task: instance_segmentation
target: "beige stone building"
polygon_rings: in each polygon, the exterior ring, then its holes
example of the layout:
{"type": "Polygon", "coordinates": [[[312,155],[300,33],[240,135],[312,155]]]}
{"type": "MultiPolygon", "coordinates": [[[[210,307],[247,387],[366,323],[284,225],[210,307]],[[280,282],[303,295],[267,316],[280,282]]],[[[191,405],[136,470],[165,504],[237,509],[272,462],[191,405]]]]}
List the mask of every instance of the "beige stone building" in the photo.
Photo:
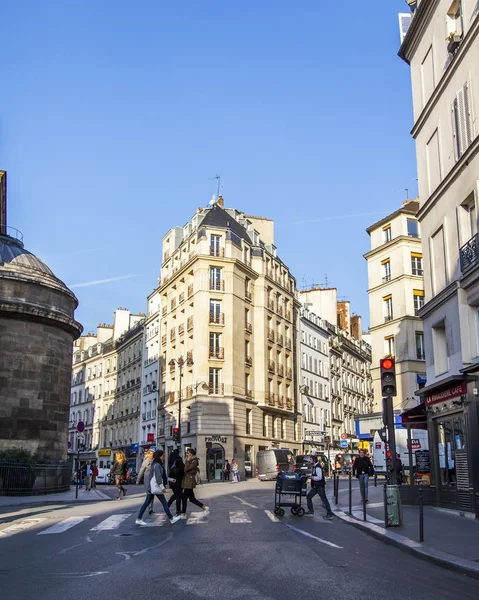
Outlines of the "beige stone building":
{"type": "Polygon", "coordinates": [[[197,449],[203,478],[218,479],[225,459],[238,461],[242,473],[255,473],[256,451],[283,446],[299,453],[301,445],[301,418],[298,411],[296,354],[298,311],[295,280],[279,257],[274,242],[274,223],[267,218],[247,216],[234,209],[224,209],[221,196],[211,208],[199,209],[185,226],[171,229],[163,238],[163,260],[161,272],[161,387],[163,394],[160,402],[157,443],[169,454],[174,446],[173,434],[180,429],[182,451],[191,445],[197,449]]]}
{"type": "Polygon", "coordinates": [[[368,289],[370,308],[370,329],[372,349],[372,377],[374,393],[374,411],[382,411],[382,399],[380,381],[380,359],[387,356],[395,356],[398,394],[394,399],[394,408],[400,410],[410,409],[420,401],[414,392],[425,382],[425,355],[423,325],[418,313],[424,304],[423,263],[422,247],[419,224],[416,217],[419,206],[418,201],[406,201],[400,209],[382,219],[367,229],[371,239],[371,250],[364,255],[368,263],[368,289]]]}

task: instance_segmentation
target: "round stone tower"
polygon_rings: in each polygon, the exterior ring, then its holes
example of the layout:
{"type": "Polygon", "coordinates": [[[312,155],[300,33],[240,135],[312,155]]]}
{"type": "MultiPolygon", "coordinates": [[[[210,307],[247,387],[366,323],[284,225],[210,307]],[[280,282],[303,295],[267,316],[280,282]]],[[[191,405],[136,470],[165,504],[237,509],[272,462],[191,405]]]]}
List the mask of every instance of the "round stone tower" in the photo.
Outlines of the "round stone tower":
{"type": "MultiPolygon", "coordinates": [[[[74,318],[74,312],[78,305],[78,299],[53,273],[44,263],[24,248],[21,234],[6,225],[6,186],[4,181],[0,194],[0,449],[24,448],[55,461],[65,460],[67,456],[68,431],[73,341],[81,335],[82,327],[74,318]]],[[[6,177],[6,173],[0,171],[0,189],[2,176],[6,177]]]]}

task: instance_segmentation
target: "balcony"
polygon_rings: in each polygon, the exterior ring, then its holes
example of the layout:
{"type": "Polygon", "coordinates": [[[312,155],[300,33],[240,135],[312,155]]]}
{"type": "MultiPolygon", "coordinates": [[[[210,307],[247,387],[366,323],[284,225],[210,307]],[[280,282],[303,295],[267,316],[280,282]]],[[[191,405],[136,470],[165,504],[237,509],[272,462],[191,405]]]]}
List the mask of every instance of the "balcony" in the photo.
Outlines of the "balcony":
{"type": "Polygon", "coordinates": [[[286,372],[286,378],[292,380],[292,371],[291,367],[286,367],[285,374],[286,372]]]}
{"type": "Polygon", "coordinates": [[[168,335],[164,334],[161,339],[162,345],[165,345],[167,342],[167,336],[168,335]]]}
{"type": "Polygon", "coordinates": [[[394,317],[392,316],[394,315],[388,315],[384,317],[384,322],[388,322],[392,321],[394,317]]]}
{"type": "Polygon", "coordinates": [[[162,315],[163,317],[167,315],[167,306],[163,306],[162,311],[162,315]]]}
{"type": "Polygon", "coordinates": [[[252,357],[250,356],[245,356],[245,364],[248,366],[252,366],[252,357]]]}
{"type": "Polygon", "coordinates": [[[268,370],[270,373],[274,373],[275,371],[275,362],[271,360],[269,360],[268,363],[268,370]]]}
{"type": "Polygon", "coordinates": [[[212,324],[220,325],[224,325],[224,313],[209,312],[209,323],[212,324]]]}
{"type": "Polygon", "coordinates": [[[479,263],[479,234],[477,234],[474,236],[460,248],[460,267],[462,272],[479,263]]]}
{"type": "Polygon", "coordinates": [[[284,408],[285,402],[285,397],[281,395],[282,396],[278,395],[277,400],[277,406],[280,408],[284,408]]]}
{"type": "Polygon", "coordinates": [[[187,320],[187,329],[188,331],[192,329],[193,329],[193,316],[189,316],[187,320]]]}
{"type": "Polygon", "coordinates": [[[171,301],[171,310],[174,310],[176,308],[177,302],[176,298],[173,298],[171,301]]]}
{"type": "Polygon", "coordinates": [[[286,408],[289,410],[293,410],[293,402],[291,398],[286,398],[286,408]]]}
{"type": "Polygon", "coordinates": [[[292,348],[292,343],[291,338],[286,338],[285,341],[285,347],[289,350],[293,349],[292,348]]]}
{"type": "Polygon", "coordinates": [[[218,347],[210,347],[209,350],[209,358],[224,360],[224,348],[218,347]]]}
{"type": "Polygon", "coordinates": [[[225,287],[224,282],[224,280],[214,280],[210,279],[209,285],[209,289],[212,291],[224,291],[225,287]]]}
{"type": "Polygon", "coordinates": [[[218,247],[210,246],[210,250],[209,252],[210,256],[219,257],[223,257],[224,255],[224,248],[220,247],[218,247]]]}
{"type": "Polygon", "coordinates": [[[224,395],[224,384],[210,384],[208,390],[209,395],[224,395]]]}
{"type": "Polygon", "coordinates": [[[253,398],[253,395],[252,390],[246,390],[245,394],[246,398],[251,399],[253,398]]]}
{"type": "Polygon", "coordinates": [[[284,366],[282,364],[278,364],[277,371],[277,375],[281,377],[285,376],[284,375],[284,366]]]}
{"type": "Polygon", "coordinates": [[[283,316],[283,309],[279,304],[277,305],[276,306],[276,311],[278,315],[283,316]]]}
{"type": "Polygon", "coordinates": [[[179,295],[179,302],[180,304],[184,302],[185,298],[185,296],[184,292],[181,292],[179,295]]]}
{"type": "Polygon", "coordinates": [[[287,309],[285,311],[285,318],[289,321],[291,321],[291,311],[287,309]]]}
{"type": "Polygon", "coordinates": [[[273,300],[272,299],[268,299],[267,302],[267,306],[270,310],[274,311],[275,304],[273,300]]]}
{"type": "Polygon", "coordinates": [[[185,328],[184,324],[180,324],[178,327],[178,331],[179,335],[180,335],[184,334],[185,328]]]}
{"type": "Polygon", "coordinates": [[[283,346],[284,342],[284,339],[283,334],[278,334],[277,337],[277,343],[279,346],[283,346]]]}
{"type": "Polygon", "coordinates": [[[250,291],[246,290],[245,291],[245,299],[250,302],[252,301],[252,293],[250,291]]]}
{"type": "Polygon", "coordinates": [[[193,294],[193,284],[189,284],[187,290],[187,297],[190,298],[193,294]]]}
{"type": "Polygon", "coordinates": [[[251,323],[247,323],[246,321],[245,325],[245,329],[248,333],[252,333],[252,327],[251,323]]]}
{"type": "Polygon", "coordinates": [[[172,404],[175,402],[175,392],[170,392],[168,397],[169,399],[169,403],[172,404]]]}
{"type": "Polygon", "coordinates": [[[382,283],[385,283],[390,281],[391,279],[391,275],[389,274],[382,277],[382,283]]]}
{"type": "Polygon", "coordinates": [[[274,406],[275,404],[275,394],[271,392],[267,392],[266,394],[265,392],[265,399],[267,404],[271,406],[274,406]]]}
{"type": "Polygon", "coordinates": [[[176,368],[176,363],[176,362],[169,365],[170,373],[174,373],[176,368]]]}
{"type": "Polygon", "coordinates": [[[171,342],[175,341],[176,337],[176,333],[175,329],[171,329],[173,330],[170,330],[170,340],[171,342]]]}
{"type": "Polygon", "coordinates": [[[193,394],[193,387],[192,385],[188,385],[186,388],[185,393],[185,398],[188,399],[192,398],[193,394]]]}
{"type": "Polygon", "coordinates": [[[273,329],[269,328],[268,327],[267,335],[267,339],[272,342],[276,341],[275,340],[275,333],[273,329]]]}
{"type": "Polygon", "coordinates": [[[192,368],[193,356],[193,352],[194,351],[191,350],[187,351],[187,366],[190,370],[192,368]],[[188,364],[189,363],[191,364],[188,364]]]}

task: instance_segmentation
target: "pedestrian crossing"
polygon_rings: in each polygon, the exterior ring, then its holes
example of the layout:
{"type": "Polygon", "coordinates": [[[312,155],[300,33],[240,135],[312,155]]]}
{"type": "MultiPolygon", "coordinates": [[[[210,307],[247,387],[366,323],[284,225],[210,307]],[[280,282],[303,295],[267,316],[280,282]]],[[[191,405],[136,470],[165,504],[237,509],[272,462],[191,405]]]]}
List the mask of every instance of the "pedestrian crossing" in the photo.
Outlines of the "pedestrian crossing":
{"type": "MultiPolygon", "coordinates": [[[[139,530],[146,528],[162,527],[166,524],[171,527],[165,513],[155,514],[145,519],[146,524],[139,526],[135,525],[136,513],[115,513],[103,518],[91,515],[71,516],[52,524],[52,518],[40,517],[19,518],[16,522],[0,524],[0,541],[25,532],[40,536],[50,535],[61,535],[86,525],[88,532],[94,532],[98,533],[116,531],[124,527],[134,526],[139,530]]],[[[228,511],[222,510],[214,511],[208,515],[201,511],[191,511],[186,520],[186,525],[191,526],[205,525],[212,520],[216,522],[220,520],[227,521],[234,526],[251,525],[259,518],[266,522],[278,523],[282,521],[270,510],[257,509],[248,511],[244,510],[236,510],[228,511]]],[[[181,520],[177,524],[185,522],[181,520]]]]}

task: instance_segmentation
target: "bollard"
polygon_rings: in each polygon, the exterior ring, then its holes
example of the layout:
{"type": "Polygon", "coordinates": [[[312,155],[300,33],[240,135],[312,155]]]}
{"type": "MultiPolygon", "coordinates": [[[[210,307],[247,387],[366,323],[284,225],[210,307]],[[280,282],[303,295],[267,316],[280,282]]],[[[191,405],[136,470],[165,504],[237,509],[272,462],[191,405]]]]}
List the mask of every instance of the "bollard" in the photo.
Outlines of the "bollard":
{"type": "Polygon", "coordinates": [[[419,539],[420,543],[424,543],[424,523],[423,500],[423,491],[420,486],[418,490],[419,502],[419,539]]]}
{"type": "Polygon", "coordinates": [[[349,475],[349,514],[351,517],[352,513],[352,475],[350,470],[349,475]]]}
{"type": "Polygon", "coordinates": [[[338,503],[338,496],[337,492],[338,484],[338,476],[336,471],[335,469],[334,474],[333,489],[334,499],[336,506],[338,503]]]}
{"type": "Polygon", "coordinates": [[[374,476],[374,487],[377,487],[377,473],[375,473],[374,476]]]}
{"type": "Polygon", "coordinates": [[[383,487],[384,493],[384,499],[383,497],[384,503],[384,525],[386,529],[388,526],[388,519],[387,500],[387,488],[385,483],[383,487]]]}
{"type": "Polygon", "coordinates": [[[366,503],[367,502],[363,501],[363,521],[366,521],[367,520],[366,515],[366,503]]]}

